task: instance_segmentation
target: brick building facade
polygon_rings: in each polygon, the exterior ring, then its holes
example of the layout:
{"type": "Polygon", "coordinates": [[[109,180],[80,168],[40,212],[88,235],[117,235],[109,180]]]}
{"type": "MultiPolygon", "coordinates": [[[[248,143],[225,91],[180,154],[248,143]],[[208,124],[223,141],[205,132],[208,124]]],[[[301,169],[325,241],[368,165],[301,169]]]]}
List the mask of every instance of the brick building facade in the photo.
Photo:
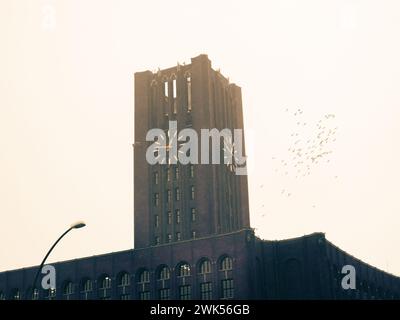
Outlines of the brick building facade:
{"type": "MultiPolygon", "coordinates": [[[[146,160],[146,151],[151,143],[145,139],[149,129],[158,128],[164,132],[167,140],[170,121],[176,121],[178,131],[189,128],[198,132],[202,129],[243,129],[241,89],[211,67],[211,63],[205,54],[192,59],[192,64],[180,65],[153,73],[149,71],[136,73],[135,78],[134,211],[135,249],[61,262],[53,264],[57,271],[56,289],[46,290],[31,288],[38,266],[0,273],[0,300],[41,299],[117,299],[121,300],[138,299],[316,299],[400,299],[400,279],[366,264],[341,250],[326,240],[324,234],[316,233],[298,238],[279,241],[267,241],[257,238],[250,226],[247,179],[247,175],[235,175],[235,164],[170,164],[167,159],[162,163],[151,165],[146,160]],[[342,266],[352,264],[357,272],[357,284],[355,290],[345,290],[341,288],[342,266]]],[[[163,145],[168,156],[171,150],[169,143],[163,145]]]]}

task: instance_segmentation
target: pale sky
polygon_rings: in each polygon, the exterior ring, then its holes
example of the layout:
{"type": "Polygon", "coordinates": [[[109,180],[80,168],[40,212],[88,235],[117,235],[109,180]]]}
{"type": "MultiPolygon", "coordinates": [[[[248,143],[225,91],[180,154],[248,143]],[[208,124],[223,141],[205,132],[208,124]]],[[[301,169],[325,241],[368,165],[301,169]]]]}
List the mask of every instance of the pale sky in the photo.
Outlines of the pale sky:
{"type": "Polygon", "coordinates": [[[396,1],[338,1],[277,1],[72,1],[40,0],[22,1],[5,0],[0,2],[0,260],[0,271],[39,264],[51,244],[75,220],[85,220],[88,227],[70,233],[53,252],[50,262],[133,248],[133,161],[132,148],[134,123],[133,74],[138,71],[161,69],[185,62],[202,53],[207,53],[214,66],[242,88],[247,147],[252,165],[249,177],[251,223],[259,237],[272,240],[295,237],[314,232],[325,232],[327,239],[349,253],[381,269],[400,276],[400,203],[399,199],[400,161],[399,139],[400,135],[400,3],[396,1]],[[316,125],[321,118],[327,129],[336,128],[336,141],[330,140],[323,152],[331,152],[310,165],[310,174],[303,177],[293,162],[292,144],[308,147],[307,141],[315,139],[319,131],[316,125]]]}

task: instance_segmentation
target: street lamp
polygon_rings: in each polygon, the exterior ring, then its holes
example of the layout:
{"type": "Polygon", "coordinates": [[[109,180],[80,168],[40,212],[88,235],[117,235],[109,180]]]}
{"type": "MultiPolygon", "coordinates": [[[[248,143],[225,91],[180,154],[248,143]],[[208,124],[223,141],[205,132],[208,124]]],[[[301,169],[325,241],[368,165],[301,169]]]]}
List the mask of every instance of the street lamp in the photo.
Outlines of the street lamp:
{"type": "Polygon", "coordinates": [[[84,227],[87,225],[82,221],[78,221],[70,226],[68,230],[67,230],[60,236],[47,253],[40,265],[33,282],[32,293],[34,293],[35,292],[37,280],[42,269],[48,257],[52,251],[62,238],[72,230],[75,229],[79,229],[84,227]]]}

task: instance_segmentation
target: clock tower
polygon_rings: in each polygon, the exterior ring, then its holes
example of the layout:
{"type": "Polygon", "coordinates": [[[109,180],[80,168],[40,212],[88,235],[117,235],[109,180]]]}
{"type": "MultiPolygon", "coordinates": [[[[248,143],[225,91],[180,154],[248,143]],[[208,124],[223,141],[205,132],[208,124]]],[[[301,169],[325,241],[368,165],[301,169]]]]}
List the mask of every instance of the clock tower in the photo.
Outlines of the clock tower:
{"type": "Polygon", "coordinates": [[[146,160],[146,150],[153,142],[145,140],[149,130],[157,128],[164,130],[167,138],[170,121],[175,121],[178,132],[188,127],[196,131],[199,137],[201,129],[230,129],[232,133],[236,129],[243,129],[243,121],[241,88],[233,84],[218,71],[212,69],[210,61],[206,55],[201,55],[192,59],[189,65],[179,65],[153,73],[149,71],[135,73],[135,133],[134,156],[134,206],[135,248],[140,248],[224,234],[249,228],[248,188],[246,175],[237,175],[231,166],[225,166],[223,159],[220,164],[183,164],[178,162],[174,164],[165,163],[149,164],[146,160]]]}

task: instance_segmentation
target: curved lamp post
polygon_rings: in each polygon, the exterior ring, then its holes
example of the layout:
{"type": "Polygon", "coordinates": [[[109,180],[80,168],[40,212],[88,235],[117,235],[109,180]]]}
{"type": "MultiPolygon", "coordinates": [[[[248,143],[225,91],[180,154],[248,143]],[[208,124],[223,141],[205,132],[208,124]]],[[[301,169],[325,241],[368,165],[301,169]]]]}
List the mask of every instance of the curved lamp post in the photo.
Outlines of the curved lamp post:
{"type": "Polygon", "coordinates": [[[48,257],[52,251],[62,238],[72,230],[75,229],[77,229],[85,227],[87,225],[82,221],[78,221],[70,226],[70,228],[63,233],[52,246],[48,252],[41,263],[34,279],[32,290],[32,294],[33,293],[35,292],[37,280],[42,269],[48,257]]]}

